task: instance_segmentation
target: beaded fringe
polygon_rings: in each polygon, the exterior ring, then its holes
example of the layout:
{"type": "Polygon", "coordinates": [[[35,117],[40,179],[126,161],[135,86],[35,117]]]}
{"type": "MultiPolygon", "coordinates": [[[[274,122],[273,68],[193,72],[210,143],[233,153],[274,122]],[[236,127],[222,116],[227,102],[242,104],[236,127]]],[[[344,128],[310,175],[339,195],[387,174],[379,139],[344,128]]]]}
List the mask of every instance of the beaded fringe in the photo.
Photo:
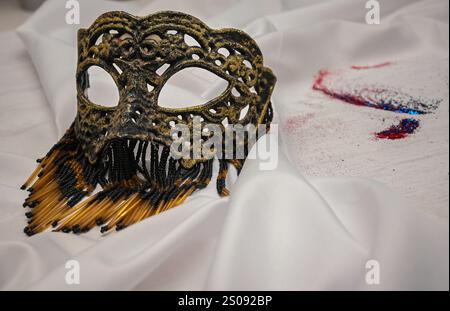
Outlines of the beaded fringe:
{"type": "MultiPolygon", "coordinates": [[[[96,225],[101,226],[101,232],[105,233],[114,228],[118,230],[179,205],[196,190],[204,188],[209,184],[212,176],[213,159],[197,163],[189,169],[182,167],[179,160],[171,158],[169,148],[152,142],[129,139],[119,139],[113,141],[103,149],[100,159],[92,165],[84,156],[72,126],[55,146],[54,145],[44,158],[37,160],[38,166],[21,188],[30,192],[22,207],[30,208],[26,215],[29,220],[24,232],[30,236],[52,227],[54,231],[80,233],[88,231],[96,225]],[[95,193],[97,186],[101,186],[101,190],[95,193]]],[[[222,197],[229,194],[225,184],[229,164],[233,165],[239,173],[244,160],[227,160],[219,159],[219,171],[217,181],[217,191],[222,197]]]]}

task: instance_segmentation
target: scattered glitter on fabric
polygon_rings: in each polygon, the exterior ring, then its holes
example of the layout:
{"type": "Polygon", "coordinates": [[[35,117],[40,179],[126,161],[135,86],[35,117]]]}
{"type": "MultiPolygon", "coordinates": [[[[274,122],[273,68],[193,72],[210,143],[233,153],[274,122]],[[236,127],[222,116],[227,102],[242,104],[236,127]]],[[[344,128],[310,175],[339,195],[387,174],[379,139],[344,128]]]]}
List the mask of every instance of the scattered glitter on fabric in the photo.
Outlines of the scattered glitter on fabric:
{"type": "Polygon", "coordinates": [[[306,113],[306,114],[291,116],[293,117],[288,118],[284,126],[287,131],[287,133],[292,134],[301,128],[303,125],[314,117],[314,113],[306,113]]]}
{"type": "Polygon", "coordinates": [[[381,132],[377,133],[376,132],[376,137],[380,139],[388,139],[392,140],[405,138],[409,135],[414,133],[419,126],[420,124],[418,120],[412,119],[406,118],[408,119],[402,119],[399,124],[391,126],[390,128],[381,132]]]}
{"type": "Polygon", "coordinates": [[[392,64],[392,62],[384,62],[379,64],[367,66],[351,66],[352,69],[358,70],[362,70],[373,69],[380,68],[388,66],[392,64]]]}
{"type": "MultiPolygon", "coordinates": [[[[362,106],[405,114],[416,115],[427,114],[437,109],[443,99],[430,99],[418,98],[396,89],[385,86],[369,85],[360,85],[354,88],[350,87],[346,83],[345,87],[337,87],[328,81],[332,78],[337,79],[341,72],[339,71],[332,72],[328,70],[320,70],[315,79],[312,88],[325,94],[331,97],[353,105],[362,106]]],[[[392,64],[391,62],[384,63],[372,66],[353,66],[350,70],[358,70],[380,68],[388,66],[392,64]]]]}

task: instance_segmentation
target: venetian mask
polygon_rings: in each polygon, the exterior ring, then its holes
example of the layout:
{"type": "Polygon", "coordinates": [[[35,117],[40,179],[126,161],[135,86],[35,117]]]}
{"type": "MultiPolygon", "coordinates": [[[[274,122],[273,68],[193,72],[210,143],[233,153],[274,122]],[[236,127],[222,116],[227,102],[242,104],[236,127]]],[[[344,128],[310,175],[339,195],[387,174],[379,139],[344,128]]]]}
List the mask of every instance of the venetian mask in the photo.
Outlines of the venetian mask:
{"type": "MultiPolygon", "coordinates": [[[[230,164],[239,172],[251,147],[250,139],[243,139],[245,157],[225,157],[222,148],[211,149],[212,157],[174,157],[171,148],[174,139],[173,128],[179,124],[193,131],[196,119],[201,124],[216,124],[224,137],[228,125],[249,125],[269,127],[272,119],[271,95],[276,79],[271,70],[264,66],[261,52],[254,40],[240,30],[232,29],[212,29],[193,16],[176,12],[160,12],[144,17],[136,17],[124,12],[110,12],[102,15],[88,28],[78,30],[77,103],[77,114],[73,123],[64,135],[39,162],[38,166],[22,188],[31,191],[23,206],[31,209],[26,214],[30,221],[24,232],[31,235],[52,227],[57,231],[80,233],[99,225],[103,233],[113,229],[121,229],[148,217],[155,215],[180,204],[194,192],[206,187],[212,178],[214,161],[218,161],[217,190],[220,196],[227,196],[226,179],[230,164]],[[176,73],[193,67],[205,69],[226,81],[228,86],[221,94],[204,104],[185,108],[170,108],[159,105],[158,98],[167,81],[176,73]],[[103,68],[114,79],[119,95],[118,102],[106,107],[91,101],[87,94],[90,84],[88,69],[93,66],[103,68]]],[[[194,145],[191,137],[189,150],[194,145]]]]}

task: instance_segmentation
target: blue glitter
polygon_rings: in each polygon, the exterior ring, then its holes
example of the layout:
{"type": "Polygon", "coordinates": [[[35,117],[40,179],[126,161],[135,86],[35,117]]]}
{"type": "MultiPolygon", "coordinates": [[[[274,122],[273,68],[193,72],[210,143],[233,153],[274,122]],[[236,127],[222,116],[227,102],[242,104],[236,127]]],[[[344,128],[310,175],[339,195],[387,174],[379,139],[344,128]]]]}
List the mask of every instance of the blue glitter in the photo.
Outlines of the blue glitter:
{"type": "Polygon", "coordinates": [[[418,120],[412,119],[402,119],[398,125],[391,126],[390,128],[384,131],[377,133],[376,136],[381,139],[392,139],[390,140],[404,138],[410,134],[413,134],[420,124],[418,120]]]}

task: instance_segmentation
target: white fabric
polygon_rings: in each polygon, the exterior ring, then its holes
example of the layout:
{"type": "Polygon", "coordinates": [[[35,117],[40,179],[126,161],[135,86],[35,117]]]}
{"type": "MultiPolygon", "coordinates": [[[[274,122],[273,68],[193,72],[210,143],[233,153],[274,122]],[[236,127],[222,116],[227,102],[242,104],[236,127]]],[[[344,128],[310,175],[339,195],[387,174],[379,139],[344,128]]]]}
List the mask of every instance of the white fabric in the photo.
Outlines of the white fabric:
{"type": "MultiPolygon", "coordinates": [[[[435,80],[448,83],[448,40],[448,1],[381,1],[382,23],[376,26],[364,24],[365,1],[199,1],[167,1],[139,2],[81,1],[81,26],[87,26],[102,12],[120,8],[136,14],[145,15],[161,9],[179,10],[195,15],[214,27],[240,27],[256,38],[264,54],[266,64],[274,70],[278,78],[273,99],[280,130],[279,164],[274,170],[261,171],[258,160],[247,160],[241,175],[231,187],[232,196],[221,200],[215,192],[214,184],[190,197],[185,204],[119,232],[101,236],[97,229],[82,235],[47,232],[28,238],[21,232],[25,222],[21,205],[25,195],[17,189],[34,167],[34,159],[47,151],[73,120],[75,113],[76,26],[64,23],[65,1],[54,0],[46,2],[19,31],[38,74],[33,71],[24,49],[14,34],[2,34],[0,92],[2,113],[0,117],[0,289],[115,290],[165,290],[169,289],[206,290],[226,289],[313,290],[448,289],[448,116],[439,112],[448,110],[448,92],[442,94],[444,101],[428,123],[424,119],[421,132],[403,141],[377,142],[368,140],[376,118],[392,118],[386,112],[350,107],[311,90],[312,80],[319,69],[330,67],[346,67],[356,64],[377,64],[391,59],[399,63],[425,58],[438,60],[444,67],[435,80]],[[286,125],[292,116],[307,114],[318,123],[304,124],[309,137],[302,135],[302,127],[293,132],[286,131],[286,125]],[[72,259],[80,261],[80,285],[67,285],[65,263],[72,259]],[[366,284],[366,262],[372,258],[380,262],[380,285],[366,284]],[[397,172],[402,176],[392,179],[392,169],[381,165],[393,159],[405,165],[397,172]],[[410,172],[414,182],[404,189],[405,172],[410,172]],[[336,142],[336,137],[358,132],[348,141],[336,142]],[[311,175],[343,175],[343,177],[303,177],[305,171],[311,175]],[[396,190],[389,187],[362,177],[381,179],[396,190]],[[343,167],[341,159],[350,159],[349,167],[343,167]],[[433,191],[423,191],[434,184],[439,186],[433,191]],[[357,166],[358,170],[349,170],[352,164],[357,166]],[[357,143],[364,149],[354,150],[357,143]]],[[[408,72],[402,77],[408,85],[408,72]]]]}

